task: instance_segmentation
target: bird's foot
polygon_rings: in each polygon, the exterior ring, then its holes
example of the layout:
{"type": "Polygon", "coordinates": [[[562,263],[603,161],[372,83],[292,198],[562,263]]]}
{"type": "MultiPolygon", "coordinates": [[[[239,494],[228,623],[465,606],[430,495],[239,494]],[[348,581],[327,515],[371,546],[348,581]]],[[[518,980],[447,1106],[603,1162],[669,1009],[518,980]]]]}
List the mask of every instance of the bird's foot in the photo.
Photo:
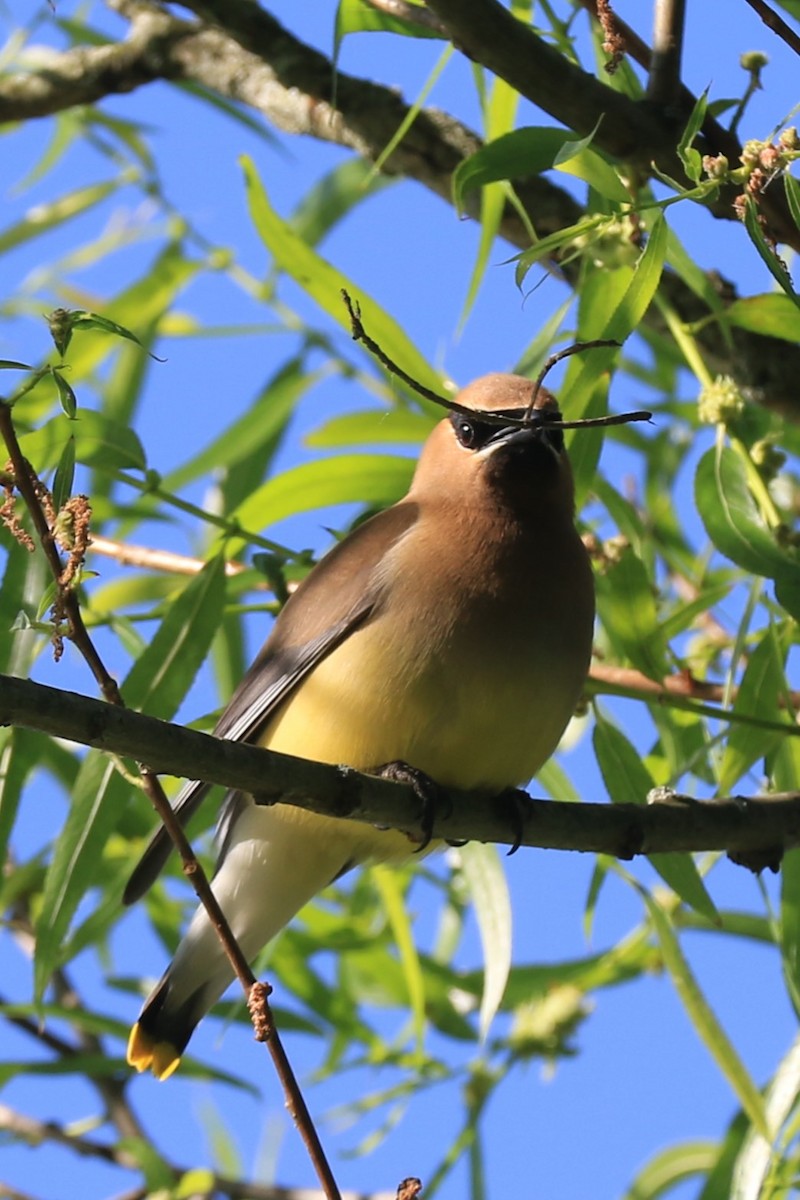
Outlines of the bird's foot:
{"type": "Polygon", "coordinates": [[[372,769],[369,773],[396,782],[404,783],[412,787],[421,802],[421,817],[420,821],[421,837],[414,853],[420,853],[426,849],[432,840],[434,823],[437,812],[449,808],[449,800],[444,789],[423,771],[403,761],[393,761],[372,769]]]}
{"type": "Polygon", "coordinates": [[[510,787],[498,795],[498,803],[503,805],[506,809],[513,837],[507,856],[514,855],[521,846],[525,830],[526,817],[530,810],[531,800],[530,796],[523,790],[510,787]]]}

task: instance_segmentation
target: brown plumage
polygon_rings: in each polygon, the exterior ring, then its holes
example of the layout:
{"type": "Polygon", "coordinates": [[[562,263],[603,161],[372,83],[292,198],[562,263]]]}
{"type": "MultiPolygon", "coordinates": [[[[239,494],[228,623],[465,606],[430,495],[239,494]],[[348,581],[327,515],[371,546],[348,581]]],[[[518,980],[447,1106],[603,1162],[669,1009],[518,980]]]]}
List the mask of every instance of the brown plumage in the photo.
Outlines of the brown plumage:
{"type": "MultiPolygon", "coordinates": [[[[579,697],[589,663],[594,609],[593,585],[588,559],[574,525],[572,479],[560,432],[535,423],[523,432],[455,414],[436,425],[423,449],[409,492],[397,505],[364,523],[324,557],[284,607],[264,647],[219,720],[216,733],[299,756],[366,769],[397,760],[410,764],[444,787],[501,789],[526,783],[554,751],[579,697]]],[[[220,822],[222,848],[213,887],[247,957],[253,957],[315,893],[356,862],[405,858],[415,849],[403,835],[282,806],[256,807],[249,796],[229,795],[220,822]]],[[[231,981],[231,972],[203,910],[199,910],[165,975],[147,1001],[130,1037],[129,1062],[164,1079],[174,1070],[195,1025],[231,981]]],[[[468,386],[457,398],[463,406],[520,416],[531,400],[532,382],[515,376],[489,375],[468,386]]],[[[169,854],[169,842],[160,829],[127,887],[125,901],[132,902],[150,886],[169,854]]],[[[183,789],[175,804],[183,819],[191,815],[207,789],[193,782],[183,789]]],[[[547,392],[540,391],[536,408],[556,405],[547,392]]]]}

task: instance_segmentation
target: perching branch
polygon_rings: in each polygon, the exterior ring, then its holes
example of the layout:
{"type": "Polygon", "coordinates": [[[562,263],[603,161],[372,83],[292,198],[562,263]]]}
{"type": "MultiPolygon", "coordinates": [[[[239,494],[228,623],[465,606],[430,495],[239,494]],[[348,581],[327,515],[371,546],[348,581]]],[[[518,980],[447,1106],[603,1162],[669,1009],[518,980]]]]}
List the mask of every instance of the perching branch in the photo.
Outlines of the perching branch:
{"type": "MultiPolygon", "coordinates": [[[[147,761],[155,771],[250,792],[259,803],[283,802],[323,814],[399,829],[418,842],[422,820],[420,800],[412,788],[340,767],[298,759],[261,748],[220,739],[72,693],[12,677],[0,676],[0,725],[18,725],[112,753],[147,761]]],[[[433,837],[456,841],[464,839],[554,849],[604,853],[623,858],[669,851],[727,850],[738,855],[759,851],[779,851],[800,842],[800,795],[794,793],[748,798],[723,798],[700,802],[660,794],[652,804],[616,805],[531,801],[518,809],[500,797],[454,791],[448,811],[436,812],[433,837]],[[515,823],[519,817],[522,826],[519,840],[515,823]]],[[[790,736],[800,736],[798,726],[766,723],[790,736]]]]}

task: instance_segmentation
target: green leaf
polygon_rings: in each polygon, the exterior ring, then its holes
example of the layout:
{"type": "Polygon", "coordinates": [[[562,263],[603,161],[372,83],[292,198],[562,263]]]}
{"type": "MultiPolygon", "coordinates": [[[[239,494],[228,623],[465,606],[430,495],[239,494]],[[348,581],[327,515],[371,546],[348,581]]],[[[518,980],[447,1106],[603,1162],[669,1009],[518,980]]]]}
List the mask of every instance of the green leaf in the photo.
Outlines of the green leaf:
{"type": "MultiPolygon", "coordinates": [[[[300,512],[343,503],[364,503],[386,505],[393,503],[407,491],[415,466],[414,459],[382,455],[343,455],[338,457],[300,465],[266,482],[254,492],[230,516],[231,522],[236,522],[244,528],[260,528],[300,512]]],[[[236,538],[227,538],[227,553],[234,557],[246,543],[236,538]]]]}
{"type": "Polygon", "coordinates": [[[365,0],[339,0],[335,23],[334,48],[334,61],[338,61],[341,43],[345,35],[362,32],[387,32],[417,38],[430,38],[441,39],[444,35],[439,31],[422,22],[426,13],[422,0],[409,0],[410,5],[422,8],[420,23],[387,13],[376,9],[365,0]]]}
{"type": "MultiPolygon", "coordinates": [[[[34,971],[36,1000],[41,1000],[53,970],[60,964],[63,944],[78,904],[96,880],[106,839],[117,825],[132,788],[118,772],[113,760],[93,750],[85,757],[74,790],[70,809],[47,873],[37,931],[34,971]]],[[[222,613],[225,586],[224,561],[217,557],[189,582],[171,606],[149,645],[128,675],[122,689],[126,704],[164,719],[170,719],[190,686],[210,646],[222,613]]]]}
{"type": "Polygon", "coordinates": [[[370,444],[403,443],[421,444],[432,430],[434,422],[428,415],[405,408],[399,408],[389,411],[373,409],[345,414],[328,420],[304,437],[304,443],[311,448],[335,448],[346,446],[370,444]]]}
{"type": "Polygon", "coordinates": [[[699,182],[703,173],[702,164],[702,156],[693,146],[693,142],[700,131],[705,117],[708,100],[708,88],[706,88],[696,101],[686,126],[677,145],[677,151],[688,177],[695,183],[699,182]]]}
{"type": "MultiPolygon", "coordinates": [[[[640,755],[622,732],[602,717],[596,721],[593,737],[593,744],[605,786],[613,803],[646,804],[648,794],[655,784],[640,755]]],[[[718,925],[719,916],[693,860],[688,853],[661,853],[647,856],[661,877],[683,901],[696,911],[718,925]]]]}
{"type": "Polygon", "coordinates": [[[0,861],[7,862],[6,853],[10,836],[16,820],[23,788],[30,774],[39,766],[43,735],[18,727],[3,729],[0,738],[0,861]]]}
{"type": "Polygon", "coordinates": [[[71,313],[73,329],[80,329],[101,331],[130,341],[142,348],[141,340],[128,328],[106,317],[82,310],[75,310],[71,313]]]}
{"type": "Polygon", "coordinates": [[[245,176],[249,210],[257,231],[278,267],[298,283],[330,317],[349,332],[351,323],[340,293],[344,287],[359,304],[365,329],[391,359],[414,379],[436,392],[444,391],[442,379],[427,362],[400,327],[377,303],[303,241],[272,207],[252,161],[245,156],[241,161],[245,176]]]}
{"type": "Polygon", "coordinates": [[[54,417],[38,429],[21,437],[19,441],[26,457],[40,473],[58,464],[68,442],[72,440],[76,460],[82,464],[109,471],[131,469],[146,470],[145,450],[135,432],[99,412],[82,408],[75,419],[68,422],[61,416],[54,417]]]}
{"type": "Polygon", "coordinates": [[[660,943],[665,965],[683,1005],[697,1033],[710,1052],[722,1074],[727,1080],[756,1130],[764,1136],[769,1136],[763,1099],[745,1066],[701,990],[682,951],[668,917],[656,900],[640,889],[660,943]]]}
{"type": "Polygon", "coordinates": [[[530,127],[513,131],[496,138],[461,162],[453,174],[453,191],[454,203],[459,212],[463,212],[467,192],[494,182],[527,178],[555,167],[584,180],[603,196],[617,202],[626,202],[630,197],[613,168],[598,154],[587,146],[593,135],[583,139],[554,127],[530,127]]]}
{"type": "Polygon", "coordinates": [[[793,1000],[796,1011],[800,1011],[800,849],[794,848],[784,854],[781,872],[781,897],[780,942],[782,964],[788,987],[789,994],[793,1000]]]}
{"type": "Polygon", "coordinates": [[[796,303],[786,295],[773,292],[738,299],[725,309],[724,316],[733,325],[752,332],[796,343],[800,340],[800,312],[796,303]]]}
{"type": "Polygon", "coordinates": [[[127,705],[165,720],[173,717],[207,655],[223,613],[225,593],[225,562],[221,556],[215,556],[180,592],[169,605],[166,615],[141,656],[133,666],[123,684],[123,695],[127,705]]]}
{"type": "Polygon", "coordinates": [[[502,1003],[511,967],[512,955],[512,910],[506,877],[495,846],[473,841],[459,849],[459,857],[475,911],[481,942],[484,967],[484,985],[481,998],[479,1025],[481,1040],[486,1041],[490,1027],[502,1003]]]}
{"type": "MultiPolygon", "coordinates": [[[[785,654],[781,646],[775,626],[771,624],[750,656],[738,690],[733,708],[734,713],[787,723],[787,732],[796,726],[788,721],[786,711],[779,702],[788,692],[784,669],[785,654]]],[[[781,738],[780,734],[753,727],[744,721],[731,726],[719,770],[718,787],[721,795],[729,794],[738,781],[759,759],[763,759],[781,738]]]]}
{"type": "Polygon", "coordinates": [[[794,303],[800,306],[800,299],[795,292],[791,276],[786,267],[773,245],[767,241],[759,220],[758,206],[752,196],[745,195],[744,216],[745,226],[752,242],[770,272],[787,296],[791,298],[794,303]]]}
{"type": "Polygon", "coordinates": [[[718,445],[706,452],[699,462],[695,478],[695,501],[708,536],[720,552],[745,570],[776,581],[783,581],[795,588],[800,587],[800,564],[793,555],[781,548],[763,518],[749,490],[744,462],[731,448],[718,445]]]}
{"type": "Polygon", "coordinates": [[[72,419],[76,416],[77,410],[77,398],[74,391],[59,370],[53,368],[52,374],[58,393],[60,402],[62,409],[68,418],[72,419]]]}
{"type": "Polygon", "coordinates": [[[706,1141],[692,1141],[679,1143],[657,1152],[636,1175],[630,1188],[624,1195],[623,1200],[654,1200],[666,1194],[682,1182],[698,1175],[706,1175],[715,1164],[719,1149],[717,1143],[706,1141]]]}
{"type": "Polygon", "coordinates": [[[341,163],[321,178],[305,195],[292,214],[289,223],[297,236],[309,246],[317,246],[333,228],[361,202],[396,182],[388,176],[375,173],[372,163],[360,158],[350,158],[341,163]]]}
{"type": "Polygon", "coordinates": [[[402,888],[399,883],[397,874],[381,863],[372,866],[372,880],[378,891],[382,907],[388,919],[397,948],[407,992],[406,1002],[410,1005],[414,1038],[418,1052],[422,1051],[425,1026],[425,984],[402,888]]]}
{"type": "Polygon", "coordinates": [[[650,678],[660,682],[668,672],[665,640],[660,629],[653,585],[642,562],[629,546],[605,573],[596,576],[596,587],[598,610],[602,623],[616,653],[650,678]]]}
{"type": "Polygon", "coordinates": [[[0,232],[0,254],[40,235],[89,210],[117,191],[121,185],[129,181],[122,172],[116,180],[79,188],[50,203],[37,205],[31,208],[23,219],[0,232]]]}
{"type": "Polygon", "coordinates": [[[800,183],[795,179],[786,171],[783,175],[784,190],[791,215],[796,226],[800,231],[800,183]]]}
{"type": "Polygon", "coordinates": [[[800,1090],[800,1038],[796,1038],[781,1062],[765,1093],[764,1104],[768,1133],[754,1125],[746,1134],[733,1171],[733,1184],[730,1194],[731,1200],[759,1200],[767,1196],[788,1195],[789,1190],[769,1188],[766,1183],[775,1161],[785,1154],[792,1153],[782,1147],[779,1133],[787,1120],[792,1134],[792,1114],[796,1111],[797,1097],[800,1090]]]}
{"type": "Polygon", "coordinates": [[[70,809],[64,826],[59,836],[45,880],[40,913],[36,925],[36,944],[34,962],[34,998],[40,1003],[53,972],[61,963],[62,944],[78,904],[93,884],[98,863],[107,838],[113,829],[129,796],[130,786],[120,775],[113,760],[97,751],[90,750],[84,759],[72,793],[70,809]]]}
{"type": "Polygon", "coordinates": [[[57,514],[72,494],[76,456],[75,443],[74,437],[70,436],[65,443],[62,452],[55,474],[52,489],[53,503],[57,514]]]}

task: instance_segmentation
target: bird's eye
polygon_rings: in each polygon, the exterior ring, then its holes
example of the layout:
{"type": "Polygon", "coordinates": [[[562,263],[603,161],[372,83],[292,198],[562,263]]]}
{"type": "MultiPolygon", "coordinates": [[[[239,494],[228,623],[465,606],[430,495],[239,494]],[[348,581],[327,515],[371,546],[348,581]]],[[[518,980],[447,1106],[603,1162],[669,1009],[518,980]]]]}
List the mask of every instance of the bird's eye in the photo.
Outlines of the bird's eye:
{"type": "Polygon", "coordinates": [[[477,444],[477,432],[474,423],[468,419],[456,414],[453,424],[459,443],[467,449],[473,449],[477,444]]]}
{"type": "Polygon", "coordinates": [[[497,427],[466,417],[459,413],[453,413],[450,418],[456,436],[460,444],[467,449],[478,449],[487,442],[497,427]]]}

